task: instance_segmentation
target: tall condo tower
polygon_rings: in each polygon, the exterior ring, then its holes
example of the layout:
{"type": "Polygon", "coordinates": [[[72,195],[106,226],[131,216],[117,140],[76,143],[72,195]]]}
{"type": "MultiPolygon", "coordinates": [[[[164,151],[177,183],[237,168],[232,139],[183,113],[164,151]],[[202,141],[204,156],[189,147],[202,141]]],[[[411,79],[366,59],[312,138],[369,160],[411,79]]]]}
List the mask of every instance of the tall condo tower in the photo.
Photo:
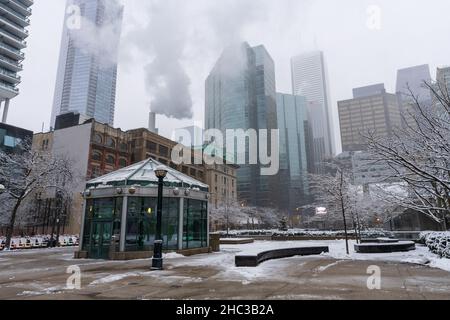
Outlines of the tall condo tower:
{"type": "Polygon", "coordinates": [[[30,25],[30,16],[32,12],[31,7],[35,1],[31,0],[10,0],[8,1],[0,1],[0,108],[3,108],[3,113],[1,119],[1,123],[6,123],[10,104],[10,100],[18,95],[19,91],[17,87],[21,80],[17,73],[23,70],[22,62],[25,56],[22,50],[26,48],[28,44],[24,40],[28,37],[29,33],[25,28],[30,25]]]}
{"type": "Polygon", "coordinates": [[[123,9],[118,0],[68,0],[63,32],[57,77],[51,120],[51,126],[54,126],[56,116],[70,112],[77,112],[89,118],[94,118],[96,121],[114,126],[114,120],[117,73],[117,63],[123,13],[123,9]],[[78,14],[80,19],[76,20],[78,14]]]}

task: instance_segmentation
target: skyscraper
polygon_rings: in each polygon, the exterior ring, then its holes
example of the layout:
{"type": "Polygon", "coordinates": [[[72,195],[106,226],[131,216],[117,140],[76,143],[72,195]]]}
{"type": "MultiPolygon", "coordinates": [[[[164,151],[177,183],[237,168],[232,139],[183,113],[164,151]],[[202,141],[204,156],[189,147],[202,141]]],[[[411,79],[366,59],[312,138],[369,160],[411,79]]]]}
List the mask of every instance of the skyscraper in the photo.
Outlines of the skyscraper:
{"type": "Polygon", "coordinates": [[[425,82],[431,85],[431,77],[430,70],[428,65],[421,65],[398,70],[397,75],[396,93],[397,93],[399,99],[399,103],[402,115],[403,125],[414,126],[416,125],[413,115],[417,112],[415,98],[424,107],[431,105],[432,102],[430,89],[425,87],[425,82]]]}
{"type": "Polygon", "coordinates": [[[312,116],[309,123],[314,130],[314,149],[317,150],[314,161],[318,164],[325,158],[332,156],[334,151],[333,148],[334,143],[333,138],[333,125],[331,105],[329,95],[328,78],[323,51],[312,51],[293,57],[291,61],[292,76],[293,94],[302,96],[306,98],[308,103],[308,107],[312,116]]]}
{"type": "MultiPolygon", "coordinates": [[[[270,130],[277,128],[276,102],[275,75],[275,69],[274,62],[264,46],[250,47],[247,43],[227,48],[217,62],[206,81],[205,129],[218,129],[225,134],[227,129],[257,130],[264,129],[270,130]]],[[[238,177],[238,198],[244,205],[265,207],[276,206],[277,201],[273,192],[272,177],[260,175],[260,165],[245,165],[239,164],[238,177]]],[[[248,159],[249,149],[247,144],[246,151],[246,158],[248,159]]],[[[226,152],[236,154],[236,150],[226,150],[226,152]]]]}
{"type": "Polygon", "coordinates": [[[355,95],[353,99],[338,102],[342,144],[343,151],[363,151],[367,149],[367,145],[365,137],[369,132],[374,134],[379,137],[388,137],[392,135],[394,129],[399,128],[402,124],[398,96],[394,94],[387,93],[383,84],[359,88],[353,90],[355,95]]]}
{"type": "Polygon", "coordinates": [[[424,65],[415,66],[398,70],[397,75],[396,93],[400,95],[403,102],[407,103],[410,99],[411,91],[414,96],[418,97],[419,101],[430,102],[431,98],[429,89],[424,86],[424,82],[431,83],[431,75],[429,65],[426,64],[424,65]]]}
{"type": "Polygon", "coordinates": [[[281,200],[282,208],[292,212],[297,208],[308,202],[309,191],[308,190],[308,162],[309,132],[307,103],[306,98],[299,96],[277,93],[277,109],[278,127],[280,131],[280,157],[279,188],[284,191],[281,194],[281,200]]]}
{"type": "Polygon", "coordinates": [[[117,59],[123,13],[123,8],[117,0],[67,0],[67,14],[64,25],[51,121],[51,126],[54,126],[56,116],[69,112],[77,112],[84,116],[95,119],[99,122],[108,124],[112,126],[114,122],[117,70],[117,59]],[[75,20],[77,15],[81,15],[80,20],[75,20]]]}
{"type": "Polygon", "coordinates": [[[16,97],[19,93],[17,86],[22,79],[16,74],[22,70],[22,66],[21,62],[24,60],[25,56],[22,50],[28,46],[25,40],[28,37],[29,33],[25,28],[30,25],[30,21],[29,17],[32,12],[30,7],[34,4],[33,0],[12,0],[10,1],[1,1],[0,4],[0,108],[3,107],[3,114],[1,120],[2,123],[6,123],[10,103],[10,99],[16,97]]]}
{"type": "Polygon", "coordinates": [[[442,91],[450,92],[450,67],[440,67],[442,68],[437,68],[437,72],[436,79],[439,86],[442,91]]]}

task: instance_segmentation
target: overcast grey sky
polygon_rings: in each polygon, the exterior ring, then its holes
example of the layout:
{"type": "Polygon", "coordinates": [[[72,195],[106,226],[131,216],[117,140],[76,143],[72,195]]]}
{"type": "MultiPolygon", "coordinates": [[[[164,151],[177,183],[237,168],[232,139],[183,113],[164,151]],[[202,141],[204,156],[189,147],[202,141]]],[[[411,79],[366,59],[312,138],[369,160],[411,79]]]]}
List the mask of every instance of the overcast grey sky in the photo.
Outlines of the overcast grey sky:
{"type": "MultiPolygon", "coordinates": [[[[388,91],[395,91],[396,69],[426,63],[430,64],[434,79],[436,66],[450,65],[450,23],[448,16],[450,9],[450,1],[446,0],[312,0],[163,0],[159,1],[141,0],[122,0],[125,10],[119,66],[116,111],[116,127],[127,129],[147,126],[147,115],[152,95],[146,87],[146,74],[162,46],[176,49],[173,59],[178,61],[178,67],[185,72],[190,81],[189,90],[193,105],[194,119],[184,121],[159,117],[158,121],[163,135],[169,136],[175,128],[203,122],[204,110],[204,81],[224,47],[232,42],[246,40],[251,46],[263,44],[275,60],[278,92],[291,93],[290,59],[293,55],[312,49],[319,49],[324,51],[328,66],[332,104],[337,125],[337,101],[350,98],[352,88],[384,81],[388,91]],[[369,5],[377,5],[381,10],[381,30],[367,28],[369,5]]],[[[12,101],[8,123],[40,132],[43,122],[48,129],[51,110],[64,14],[65,0],[38,0],[33,7],[32,22],[20,88],[22,94],[12,101]]],[[[173,92],[178,98],[181,92],[173,92]]],[[[336,125],[335,134],[339,131],[336,125]]]]}

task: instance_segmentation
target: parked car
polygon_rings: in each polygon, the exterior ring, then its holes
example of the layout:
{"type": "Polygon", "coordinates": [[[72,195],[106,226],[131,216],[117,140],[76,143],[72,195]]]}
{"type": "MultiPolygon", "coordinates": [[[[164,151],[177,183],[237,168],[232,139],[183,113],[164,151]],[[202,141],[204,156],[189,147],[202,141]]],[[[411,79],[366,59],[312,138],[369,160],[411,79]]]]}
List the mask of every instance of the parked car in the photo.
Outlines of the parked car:
{"type": "Polygon", "coordinates": [[[5,246],[6,246],[6,239],[0,239],[0,251],[4,250],[5,246]]]}

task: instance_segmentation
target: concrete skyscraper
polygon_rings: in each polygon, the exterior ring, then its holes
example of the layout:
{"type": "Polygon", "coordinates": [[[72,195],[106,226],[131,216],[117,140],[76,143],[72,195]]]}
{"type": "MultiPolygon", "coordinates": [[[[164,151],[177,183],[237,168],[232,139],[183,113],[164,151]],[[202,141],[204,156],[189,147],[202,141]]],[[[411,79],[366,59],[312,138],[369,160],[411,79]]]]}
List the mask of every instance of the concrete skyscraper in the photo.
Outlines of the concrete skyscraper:
{"type": "Polygon", "coordinates": [[[390,137],[396,128],[400,128],[402,124],[398,95],[387,93],[383,84],[378,84],[370,86],[359,88],[353,90],[353,99],[338,102],[342,144],[343,151],[365,151],[367,148],[367,143],[365,137],[369,132],[374,134],[378,137],[390,137]]]}
{"type": "Polygon", "coordinates": [[[333,129],[333,125],[331,103],[329,96],[328,78],[323,51],[312,51],[293,57],[291,61],[292,76],[293,94],[305,97],[307,100],[311,127],[313,130],[313,135],[312,139],[313,143],[315,165],[317,168],[324,159],[332,156],[334,152],[333,129]]]}
{"type": "Polygon", "coordinates": [[[30,21],[29,17],[32,13],[31,6],[35,3],[31,0],[10,0],[10,1],[0,1],[0,108],[3,108],[3,114],[0,119],[2,123],[6,123],[10,103],[10,99],[16,97],[19,93],[17,86],[22,79],[16,74],[23,69],[21,62],[24,60],[25,56],[22,50],[28,46],[25,40],[28,37],[29,33],[25,28],[30,25],[30,21]]]}
{"type": "MultiPolygon", "coordinates": [[[[250,47],[247,43],[227,48],[217,62],[206,81],[206,92],[205,129],[217,129],[225,134],[227,129],[257,130],[264,129],[270,130],[277,128],[276,100],[275,67],[273,60],[264,46],[250,47]]],[[[240,168],[237,175],[238,195],[241,204],[251,206],[272,207],[278,205],[272,182],[272,177],[260,175],[261,165],[246,165],[239,164],[240,168]]],[[[226,150],[227,153],[236,154],[236,150],[226,150]]],[[[248,160],[249,148],[247,143],[246,152],[246,157],[248,160]]]]}
{"type": "Polygon", "coordinates": [[[450,67],[439,67],[441,68],[437,68],[436,78],[438,85],[442,91],[450,92],[450,67]]]}
{"type": "Polygon", "coordinates": [[[68,0],[62,40],[52,114],[51,127],[54,127],[56,116],[69,112],[77,112],[86,117],[93,118],[99,122],[114,125],[114,120],[117,72],[117,60],[123,14],[123,8],[117,0],[68,0]]]}

